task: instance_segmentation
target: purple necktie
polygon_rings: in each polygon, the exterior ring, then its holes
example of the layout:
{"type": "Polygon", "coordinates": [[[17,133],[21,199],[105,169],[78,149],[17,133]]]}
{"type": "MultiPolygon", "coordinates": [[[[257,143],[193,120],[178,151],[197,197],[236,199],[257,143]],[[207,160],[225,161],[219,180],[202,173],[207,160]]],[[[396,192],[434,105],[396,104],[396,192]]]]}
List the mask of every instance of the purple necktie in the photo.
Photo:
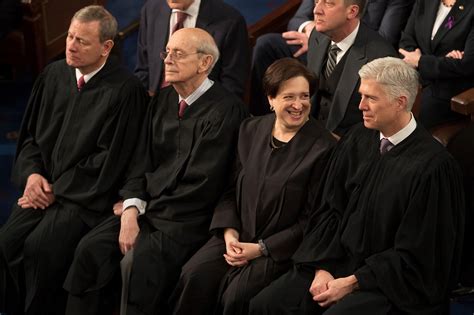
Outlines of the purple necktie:
{"type": "Polygon", "coordinates": [[[380,144],[380,152],[382,155],[391,150],[394,146],[394,144],[390,142],[387,138],[382,138],[380,144]]]}
{"type": "Polygon", "coordinates": [[[180,120],[183,117],[185,109],[186,109],[188,105],[184,99],[179,102],[179,107],[178,116],[180,120]]]}

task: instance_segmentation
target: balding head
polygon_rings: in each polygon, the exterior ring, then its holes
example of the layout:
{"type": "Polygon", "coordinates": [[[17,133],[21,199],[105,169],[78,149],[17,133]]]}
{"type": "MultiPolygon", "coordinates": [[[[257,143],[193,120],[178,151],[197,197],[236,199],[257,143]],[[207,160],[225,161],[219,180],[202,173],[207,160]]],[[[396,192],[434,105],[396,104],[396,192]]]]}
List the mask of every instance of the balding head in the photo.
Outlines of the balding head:
{"type": "Polygon", "coordinates": [[[212,36],[202,29],[194,28],[184,28],[175,32],[170,38],[166,48],[167,56],[164,60],[165,64],[165,79],[176,87],[176,84],[183,85],[187,85],[191,84],[193,86],[202,81],[211,71],[219,56],[219,51],[212,36]]]}

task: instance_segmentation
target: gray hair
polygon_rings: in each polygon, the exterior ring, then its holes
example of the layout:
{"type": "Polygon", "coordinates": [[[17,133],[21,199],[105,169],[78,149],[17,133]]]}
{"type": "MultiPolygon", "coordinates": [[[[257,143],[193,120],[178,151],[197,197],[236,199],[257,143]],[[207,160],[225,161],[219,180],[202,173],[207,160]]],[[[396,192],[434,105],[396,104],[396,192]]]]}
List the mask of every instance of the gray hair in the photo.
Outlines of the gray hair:
{"type": "Polygon", "coordinates": [[[411,111],[412,107],[417,95],[419,87],[419,73],[412,67],[399,58],[390,57],[386,57],[373,60],[362,67],[359,71],[359,76],[363,79],[369,79],[374,80],[381,85],[384,90],[391,99],[395,99],[401,96],[407,96],[407,111],[411,111]]]}
{"type": "Polygon", "coordinates": [[[100,26],[99,33],[99,39],[101,43],[105,42],[107,40],[113,40],[117,33],[117,22],[114,16],[109,12],[102,6],[98,5],[91,5],[83,8],[76,12],[71,20],[76,20],[85,23],[96,21],[98,21],[100,26]]]}
{"type": "Polygon", "coordinates": [[[209,74],[212,70],[218,60],[220,55],[219,50],[217,46],[213,37],[209,35],[202,39],[202,40],[198,41],[198,44],[196,48],[199,53],[211,55],[213,58],[213,62],[209,68],[207,72],[209,74]]]}

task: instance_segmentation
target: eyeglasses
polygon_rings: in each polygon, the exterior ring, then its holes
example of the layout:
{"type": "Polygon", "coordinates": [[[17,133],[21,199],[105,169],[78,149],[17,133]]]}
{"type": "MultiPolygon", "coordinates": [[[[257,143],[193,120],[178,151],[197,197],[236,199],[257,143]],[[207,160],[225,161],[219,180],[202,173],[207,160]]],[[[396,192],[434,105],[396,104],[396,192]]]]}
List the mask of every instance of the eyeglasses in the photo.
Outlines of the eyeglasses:
{"type": "Polygon", "coordinates": [[[161,52],[160,53],[160,58],[163,60],[165,60],[169,55],[171,59],[176,60],[180,60],[186,57],[194,54],[198,54],[203,53],[199,51],[192,53],[184,53],[180,51],[163,51],[161,52]]]}

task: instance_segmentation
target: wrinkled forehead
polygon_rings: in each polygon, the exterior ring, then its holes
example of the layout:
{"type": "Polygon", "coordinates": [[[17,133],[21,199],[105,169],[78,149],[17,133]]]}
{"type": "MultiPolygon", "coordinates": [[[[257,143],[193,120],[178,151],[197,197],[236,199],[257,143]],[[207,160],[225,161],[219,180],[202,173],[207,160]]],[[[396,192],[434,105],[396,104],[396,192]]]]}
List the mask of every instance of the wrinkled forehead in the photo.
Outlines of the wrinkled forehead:
{"type": "Polygon", "coordinates": [[[69,27],[69,31],[72,32],[80,33],[83,35],[94,36],[99,37],[100,26],[100,22],[98,21],[82,21],[79,19],[72,19],[69,27]]]}
{"type": "Polygon", "coordinates": [[[174,34],[173,34],[170,39],[166,47],[168,51],[169,50],[177,50],[185,52],[191,52],[196,51],[197,47],[197,44],[193,37],[188,35],[184,32],[178,32],[174,34]]]}

